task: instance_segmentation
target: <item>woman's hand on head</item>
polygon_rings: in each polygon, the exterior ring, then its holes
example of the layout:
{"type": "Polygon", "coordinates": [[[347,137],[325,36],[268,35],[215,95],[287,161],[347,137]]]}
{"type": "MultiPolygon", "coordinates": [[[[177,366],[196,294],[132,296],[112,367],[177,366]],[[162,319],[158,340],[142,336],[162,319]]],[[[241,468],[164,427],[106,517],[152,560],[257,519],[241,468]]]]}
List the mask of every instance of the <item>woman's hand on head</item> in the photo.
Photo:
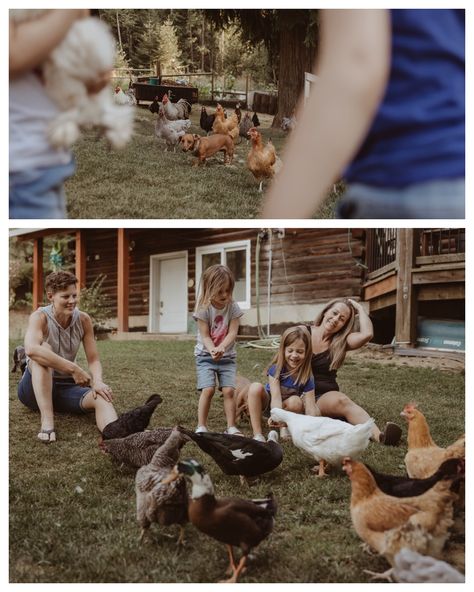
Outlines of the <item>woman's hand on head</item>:
{"type": "Polygon", "coordinates": [[[362,306],[360,303],[354,300],[349,298],[348,301],[353,307],[357,313],[361,310],[362,306]]]}

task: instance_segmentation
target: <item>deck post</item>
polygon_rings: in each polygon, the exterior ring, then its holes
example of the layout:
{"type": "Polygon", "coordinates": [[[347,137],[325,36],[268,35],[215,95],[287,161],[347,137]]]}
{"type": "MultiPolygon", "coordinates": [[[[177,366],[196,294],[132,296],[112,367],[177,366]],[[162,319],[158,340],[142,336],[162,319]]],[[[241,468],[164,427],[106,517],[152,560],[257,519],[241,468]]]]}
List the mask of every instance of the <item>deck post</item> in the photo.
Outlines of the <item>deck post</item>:
{"type": "Polygon", "coordinates": [[[83,235],[82,230],[77,230],[75,237],[75,273],[78,280],[78,289],[80,290],[86,286],[86,251],[85,240],[83,235]]]}
{"type": "Polygon", "coordinates": [[[33,292],[32,296],[33,304],[33,311],[37,310],[39,306],[43,304],[44,300],[44,289],[43,266],[43,237],[33,239],[33,292]]]}
{"type": "Polygon", "coordinates": [[[395,336],[396,345],[404,347],[415,347],[416,341],[417,305],[414,290],[412,274],[414,262],[414,237],[415,229],[398,229],[397,238],[397,267],[398,271],[396,289],[396,303],[395,336]]]}
{"type": "Polygon", "coordinates": [[[117,230],[118,246],[117,277],[117,308],[118,332],[128,332],[129,327],[129,244],[127,229],[120,228],[117,230]]]}

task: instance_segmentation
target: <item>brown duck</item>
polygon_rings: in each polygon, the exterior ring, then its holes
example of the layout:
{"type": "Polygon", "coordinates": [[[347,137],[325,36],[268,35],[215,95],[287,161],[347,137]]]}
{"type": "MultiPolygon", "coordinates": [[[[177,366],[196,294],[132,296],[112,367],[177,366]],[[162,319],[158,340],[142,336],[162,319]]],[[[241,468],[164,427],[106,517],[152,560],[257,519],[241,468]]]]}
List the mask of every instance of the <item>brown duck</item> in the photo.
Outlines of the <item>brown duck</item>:
{"type": "Polygon", "coordinates": [[[230,562],[231,578],[224,581],[228,583],[236,583],[239,575],[244,568],[250,551],[262,541],[269,536],[272,531],[277,508],[272,493],[266,499],[250,500],[235,498],[215,498],[212,481],[209,476],[198,462],[193,460],[179,462],[174,468],[174,472],[162,482],[167,483],[184,475],[192,481],[192,490],[188,508],[189,519],[191,523],[204,533],[227,546],[230,562]],[[234,558],[233,546],[242,548],[242,556],[237,565],[234,558]]]}

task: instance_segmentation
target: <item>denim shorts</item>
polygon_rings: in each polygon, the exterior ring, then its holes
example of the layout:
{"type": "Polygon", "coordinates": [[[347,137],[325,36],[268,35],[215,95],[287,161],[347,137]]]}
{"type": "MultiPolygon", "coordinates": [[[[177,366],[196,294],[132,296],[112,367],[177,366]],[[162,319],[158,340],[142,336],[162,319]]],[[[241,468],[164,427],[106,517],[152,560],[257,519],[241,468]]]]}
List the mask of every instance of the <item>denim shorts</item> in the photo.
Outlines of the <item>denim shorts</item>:
{"type": "Polygon", "coordinates": [[[197,382],[197,389],[199,390],[216,386],[216,376],[221,390],[226,387],[235,388],[236,368],[236,359],[224,357],[217,361],[213,360],[211,355],[198,355],[196,358],[197,382]]]}
{"type": "MultiPolygon", "coordinates": [[[[82,407],[82,401],[85,395],[92,390],[90,387],[83,387],[76,384],[72,378],[66,377],[62,378],[53,378],[53,390],[52,394],[54,411],[74,413],[88,413],[93,410],[87,410],[82,407]]],[[[18,385],[18,398],[27,407],[35,411],[39,410],[34,392],[32,381],[32,376],[30,371],[27,367],[18,385]]]]}
{"type": "Polygon", "coordinates": [[[66,219],[66,199],[63,184],[75,171],[75,164],[72,160],[70,163],[47,168],[10,173],[9,194],[9,218],[14,219],[66,219]]]}
{"type": "Polygon", "coordinates": [[[465,179],[452,179],[426,182],[399,189],[393,188],[379,188],[356,183],[351,184],[339,203],[337,209],[337,217],[347,219],[465,219],[465,179]]]}

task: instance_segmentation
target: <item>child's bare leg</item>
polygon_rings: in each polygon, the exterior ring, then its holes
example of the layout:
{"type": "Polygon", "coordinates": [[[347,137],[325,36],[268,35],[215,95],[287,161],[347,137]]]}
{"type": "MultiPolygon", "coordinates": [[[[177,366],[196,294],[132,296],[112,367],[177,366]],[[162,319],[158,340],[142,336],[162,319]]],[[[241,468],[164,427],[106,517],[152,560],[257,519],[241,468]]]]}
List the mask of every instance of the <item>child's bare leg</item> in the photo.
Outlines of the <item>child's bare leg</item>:
{"type": "Polygon", "coordinates": [[[227,426],[228,428],[234,426],[236,421],[236,407],[234,397],[235,389],[232,387],[223,387],[222,390],[224,402],[224,411],[226,416],[227,426]]]}
{"type": "Polygon", "coordinates": [[[208,387],[201,390],[201,394],[199,399],[198,408],[198,426],[207,426],[207,420],[211,404],[211,401],[215,391],[215,387],[208,387]]]}
{"type": "Polygon", "coordinates": [[[30,359],[29,362],[29,367],[32,377],[32,382],[33,388],[40,413],[41,421],[41,430],[38,435],[38,438],[43,441],[56,441],[56,436],[54,430],[54,417],[52,397],[52,389],[53,385],[52,380],[52,369],[42,365],[30,359]]]}
{"type": "Polygon", "coordinates": [[[95,398],[94,397],[91,390],[82,398],[82,405],[84,409],[94,409],[95,413],[95,418],[98,429],[102,432],[105,426],[119,418],[112,403],[107,401],[99,395],[95,398]]]}
{"type": "Polygon", "coordinates": [[[248,405],[251,424],[254,435],[262,434],[261,417],[262,419],[262,409],[267,405],[268,396],[263,385],[259,383],[252,383],[248,390],[248,405]]]}

